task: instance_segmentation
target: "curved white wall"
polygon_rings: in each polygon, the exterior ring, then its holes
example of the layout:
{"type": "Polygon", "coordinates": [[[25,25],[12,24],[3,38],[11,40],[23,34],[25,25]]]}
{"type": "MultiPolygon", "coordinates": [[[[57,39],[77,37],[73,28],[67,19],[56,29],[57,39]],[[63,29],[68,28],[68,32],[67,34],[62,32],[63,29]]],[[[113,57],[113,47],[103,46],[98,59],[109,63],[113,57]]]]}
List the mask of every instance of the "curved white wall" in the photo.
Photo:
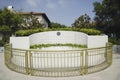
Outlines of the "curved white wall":
{"type": "Polygon", "coordinates": [[[55,44],[58,43],[56,44],[61,43],[62,44],[67,43],[80,44],[87,45],[87,36],[89,35],[80,32],[70,31],[48,31],[46,32],[36,33],[29,36],[30,40],[30,45],[37,44],[55,44]],[[60,35],[57,35],[57,33],[60,33],[60,35]]]}
{"type": "Polygon", "coordinates": [[[13,48],[28,49],[29,49],[30,45],[39,44],[59,44],[57,43],[63,44],[67,43],[78,44],[87,45],[88,49],[89,48],[104,47],[108,41],[108,36],[106,35],[90,35],[90,36],[86,34],[81,32],[69,31],[47,31],[48,32],[44,32],[36,33],[26,37],[10,37],[10,43],[12,43],[13,48]],[[59,35],[57,35],[58,32],[61,34],[59,35]]]}

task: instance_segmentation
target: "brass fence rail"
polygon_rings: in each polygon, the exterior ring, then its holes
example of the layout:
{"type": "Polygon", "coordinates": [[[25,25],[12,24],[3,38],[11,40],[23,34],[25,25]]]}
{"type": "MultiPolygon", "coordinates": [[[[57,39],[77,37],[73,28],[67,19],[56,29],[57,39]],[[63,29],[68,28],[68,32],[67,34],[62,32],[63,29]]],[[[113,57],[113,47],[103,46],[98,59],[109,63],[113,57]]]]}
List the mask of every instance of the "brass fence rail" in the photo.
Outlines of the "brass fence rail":
{"type": "Polygon", "coordinates": [[[112,45],[110,44],[106,45],[106,47],[96,48],[89,49],[75,50],[68,50],[50,51],[32,50],[14,49],[11,44],[6,44],[5,47],[4,55],[5,59],[5,65],[10,69],[17,72],[29,75],[38,76],[46,77],[44,76],[53,77],[59,77],[72,76],[76,76],[83,75],[95,72],[100,71],[110,66],[112,62],[112,45]]]}

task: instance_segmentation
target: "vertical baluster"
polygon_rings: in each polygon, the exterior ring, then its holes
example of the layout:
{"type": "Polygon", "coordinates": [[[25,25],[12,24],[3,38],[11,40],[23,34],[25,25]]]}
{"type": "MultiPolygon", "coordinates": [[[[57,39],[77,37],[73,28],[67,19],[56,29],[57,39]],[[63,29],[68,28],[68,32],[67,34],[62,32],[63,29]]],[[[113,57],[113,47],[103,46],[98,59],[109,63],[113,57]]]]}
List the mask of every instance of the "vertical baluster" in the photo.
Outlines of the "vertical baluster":
{"type": "Polygon", "coordinates": [[[29,74],[28,67],[28,51],[26,51],[25,56],[25,62],[26,74],[29,74]]]}
{"type": "Polygon", "coordinates": [[[85,74],[88,74],[88,52],[86,48],[85,55],[85,74]]]}

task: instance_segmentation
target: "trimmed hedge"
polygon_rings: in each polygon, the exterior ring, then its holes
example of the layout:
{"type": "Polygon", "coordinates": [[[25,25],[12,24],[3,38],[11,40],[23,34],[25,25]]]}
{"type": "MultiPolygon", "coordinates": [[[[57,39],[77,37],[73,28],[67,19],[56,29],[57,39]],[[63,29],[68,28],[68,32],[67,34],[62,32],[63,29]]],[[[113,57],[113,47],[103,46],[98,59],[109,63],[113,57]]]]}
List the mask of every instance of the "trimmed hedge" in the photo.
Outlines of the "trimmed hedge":
{"type": "Polygon", "coordinates": [[[28,30],[20,30],[15,33],[16,36],[28,36],[34,33],[42,32],[49,31],[76,31],[85,33],[89,35],[100,35],[101,33],[101,31],[95,29],[91,29],[83,28],[82,29],[76,28],[44,28],[40,29],[28,30]]]}
{"type": "Polygon", "coordinates": [[[85,33],[89,35],[100,35],[101,33],[101,31],[93,29],[81,29],[80,31],[85,33]]]}
{"type": "Polygon", "coordinates": [[[87,45],[74,44],[68,43],[66,44],[39,44],[31,45],[30,47],[31,49],[35,49],[45,47],[58,46],[68,46],[76,48],[87,48],[87,45]]]}
{"type": "Polygon", "coordinates": [[[16,32],[15,35],[18,36],[28,36],[34,33],[40,32],[37,30],[20,30],[16,32]]]}

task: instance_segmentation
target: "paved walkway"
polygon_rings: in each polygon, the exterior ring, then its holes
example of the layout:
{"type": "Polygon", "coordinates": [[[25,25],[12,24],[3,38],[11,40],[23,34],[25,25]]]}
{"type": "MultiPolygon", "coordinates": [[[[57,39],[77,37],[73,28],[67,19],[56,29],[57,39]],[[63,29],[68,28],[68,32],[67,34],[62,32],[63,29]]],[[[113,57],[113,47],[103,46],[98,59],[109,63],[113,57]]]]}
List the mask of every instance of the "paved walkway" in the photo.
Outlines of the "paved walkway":
{"type": "Polygon", "coordinates": [[[120,54],[113,54],[113,64],[108,68],[102,71],[95,73],[82,76],[68,77],[60,77],[56,78],[52,77],[38,77],[26,75],[18,73],[15,72],[8,69],[4,64],[4,54],[2,53],[0,53],[0,80],[120,80],[120,54]]]}

